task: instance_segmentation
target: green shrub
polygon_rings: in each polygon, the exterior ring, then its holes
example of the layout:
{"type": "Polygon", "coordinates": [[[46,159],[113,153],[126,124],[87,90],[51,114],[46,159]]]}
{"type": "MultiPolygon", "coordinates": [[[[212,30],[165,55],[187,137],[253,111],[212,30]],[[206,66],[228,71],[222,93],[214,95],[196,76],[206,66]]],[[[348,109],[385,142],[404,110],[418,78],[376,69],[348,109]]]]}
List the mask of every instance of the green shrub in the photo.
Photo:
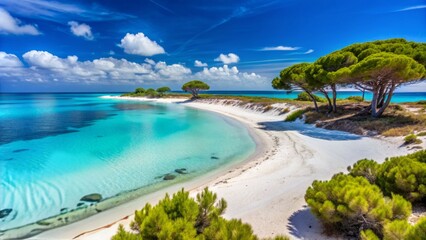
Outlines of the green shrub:
{"type": "Polygon", "coordinates": [[[411,204],[400,196],[393,194],[390,199],[384,197],[378,186],[371,184],[363,177],[355,177],[341,173],[333,176],[332,180],[326,181],[314,181],[311,187],[308,188],[305,195],[305,199],[312,211],[322,222],[326,226],[335,229],[340,229],[346,234],[359,236],[362,229],[366,230],[371,229],[378,237],[382,236],[383,226],[387,222],[395,220],[406,220],[411,213],[411,204]]]}
{"type": "Polygon", "coordinates": [[[363,98],[360,96],[350,96],[345,99],[352,101],[361,102],[363,101],[363,98]]]}
{"type": "Polygon", "coordinates": [[[360,239],[363,240],[380,240],[380,238],[370,229],[366,229],[368,230],[362,230],[360,233],[360,239]]]}
{"type": "Polygon", "coordinates": [[[417,144],[421,143],[421,140],[417,138],[418,137],[414,134],[410,134],[406,136],[405,135],[404,142],[406,144],[417,144]]]}
{"type": "Polygon", "coordinates": [[[136,88],[134,92],[136,94],[143,94],[145,91],[145,89],[140,87],[138,88],[136,88]]]}
{"type": "MultiPolygon", "coordinates": [[[[312,100],[308,93],[304,92],[300,92],[295,100],[302,101],[312,101],[312,100]]],[[[323,102],[327,101],[325,99],[318,96],[314,94],[313,95],[314,97],[317,102],[323,102]]]]}
{"type": "Polygon", "coordinates": [[[160,96],[160,94],[155,90],[151,88],[150,88],[146,90],[144,94],[145,94],[146,97],[151,98],[155,98],[160,96]]]}
{"type": "Polygon", "coordinates": [[[423,201],[426,197],[426,150],[422,150],[405,156],[395,157],[386,160],[384,163],[380,164],[372,160],[363,159],[354,164],[353,167],[347,168],[351,176],[361,176],[367,179],[370,183],[378,185],[385,195],[389,196],[393,193],[401,195],[406,199],[412,202],[423,201]]]}
{"type": "Polygon", "coordinates": [[[378,175],[380,170],[380,164],[373,160],[363,159],[354,164],[353,167],[349,167],[348,170],[352,176],[356,177],[357,176],[361,176],[366,178],[371,184],[375,184],[378,175]]]}
{"type": "Polygon", "coordinates": [[[405,238],[405,239],[409,240],[414,239],[422,239],[422,237],[426,236],[426,216],[424,216],[420,218],[415,225],[410,228],[405,238]]]}
{"type": "Polygon", "coordinates": [[[285,122],[292,122],[301,117],[302,117],[302,116],[305,112],[305,110],[301,109],[297,110],[296,110],[287,115],[286,119],[285,117],[285,122]]]}
{"type": "Polygon", "coordinates": [[[417,161],[424,163],[426,163],[426,150],[419,150],[421,151],[417,151],[417,152],[406,155],[407,158],[410,158],[417,161]]]}
{"type": "Polygon", "coordinates": [[[406,238],[407,233],[408,233],[411,226],[407,221],[403,220],[396,220],[385,224],[383,231],[383,239],[386,240],[402,240],[406,238]]]}
{"type": "Polygon", "coordinates": [[[391,158],[386,160],[381,166],[377,179],[377,183],[386,195],[390,195],[392,193],[396,193],[401,195],[411,202],[420,201],[424,200],[426,196],[426,164],[412,157],[413,156],[424,157],[424,151],[417,154],[391,158]]]}
{"type": "Polygon", "coordinates": [[[168,194],[157,205],[151,206],[148,202],[143,209],[135,212],[134,220],[130,226],[133,231],[127,232],[121,225],[118,229],[117,234],[113,236],[112,240],[131,240],[154,239],[201,239],[205,240],[226,239],[241,239],[254,240],[258,238],[253,233],[251,226],[235,219],[228,220],[221,217],[227,206],[225,199],[218,200],[216,195],[205,188],[203,192],[197,194],[196,199],[190,198],[189,193],[182,190],[176,193],[170,198],[168,194]]]}

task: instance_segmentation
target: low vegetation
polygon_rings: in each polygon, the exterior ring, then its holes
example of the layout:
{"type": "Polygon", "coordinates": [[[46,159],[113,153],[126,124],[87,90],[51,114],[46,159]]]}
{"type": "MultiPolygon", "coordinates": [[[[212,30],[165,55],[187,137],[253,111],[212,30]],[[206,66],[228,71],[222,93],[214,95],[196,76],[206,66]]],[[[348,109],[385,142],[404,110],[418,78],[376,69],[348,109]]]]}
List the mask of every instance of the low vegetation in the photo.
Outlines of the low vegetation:
{"type": "Polygon", "coordinates": [[[315,99],[316,102],[326,102],[326,99],[318,96],[314,94],[310,95],[309,94],[305,92],[301,92],[301,94],[300,92],[295,100],[302,101],[312,101],[312,98],[315,99]]]}
{"type": "Polygon", "coordinates": [[[402,136],[405,136],[414,132],[420,132],[426,129],[426,112],[419,112],[415,113],[407,109],[402,105],[390,105],[384,115],[380,118],[372,118],[369,113],[360,111],[367,105],[361,102],[356,104],[352,103],[345,103],[338,106],[336,113],[327,113],[327,109],[326,106],[321,106],[319,113],[308,109],[305,114],[305,119],[306,123],[315,124],[320,127],[332,130],[340,130],[362,135],[402,136]]]}
{"type": "Polygon", "coordinates": [[[423,142],[419,139],[418,139],[417,135],[413,134],[410,134],[404,137],[404,142],[406,145],[413,144],[419,144],[423,142]]]}
{"type": "Polygon", "coordinates": [[[293,122],[298,119],[302,117],[305,111],[306,110],[301,109],[297,109],[299,110],[296,110],[287,115],[287,116],[284,121],[287,122],[293,122]]]}
{"type": "MultiPolygon", "coordinates": [[[[225,211],[227,207],[227,202],[223,199],[218,199],[217,195],[205,188],[201,193],[197,194],[195,199],[189,197],[189,193],[183,190],[176,193],[171,197],[167,194],[157,205],[153,206],[148,203],[143,209],[135,212],[134,220],[130,225],[131,231],[126,231],[121,224],[117,233],[112,238],[112,240],[131,240],[154,239],[162,239],[166,240],[173,239],[181,240],[188,239],[212,240],[233,239],[255,240],[259,238],[254,234],[250,225],[236,219],[227,220],[221,216],[225,211]]],[[[277,236],[274,240],[288,240],[288,238],[283,236],[277,236]]]]}
{"type": "Polygon", "coordinates": [[[420,236],[426,236],[426,217],[422,217],[412,226],[407,220],[411,213],[413,204],[426,205],[426,150],[404,156],[389,158],[384,163],[380,164],[372,160],[362,159],[349,168],[349,174],[340,173],[333,176],[331,180],[325,181],[314,181],[305,193],[305,199],[312,211],[321,221],[328,232],[336,232],[349,237],[356,237],[362,239],[416,239],[420,236]]]}

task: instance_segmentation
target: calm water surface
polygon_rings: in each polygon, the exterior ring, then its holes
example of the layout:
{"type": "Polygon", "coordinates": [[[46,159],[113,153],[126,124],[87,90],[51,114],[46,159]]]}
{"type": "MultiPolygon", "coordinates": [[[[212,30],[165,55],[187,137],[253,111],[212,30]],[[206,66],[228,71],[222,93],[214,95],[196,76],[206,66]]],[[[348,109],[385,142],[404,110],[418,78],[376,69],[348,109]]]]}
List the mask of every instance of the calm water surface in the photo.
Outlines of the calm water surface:
{"type": "Polygon", "coordinates": [[[164,174],[173,173],[179,178],[179,174],[174,173],[175,169],[186,168],[189,175],[198,175],[227,164],[245,159],[255,151],[255,144],[247,130],[232,120],[209,112],[201,111],[176,104],[147,103],[99,98],[100,94],[0,94],[0,209],[12,209],[7,216],[0,219],[0,231],[14,228],[59,214],[61,210],[66,211],[90,204],[79,201],[85,195],[98,192],[104,198],[109,198],[123,192],[162,183],[164,174]]]}

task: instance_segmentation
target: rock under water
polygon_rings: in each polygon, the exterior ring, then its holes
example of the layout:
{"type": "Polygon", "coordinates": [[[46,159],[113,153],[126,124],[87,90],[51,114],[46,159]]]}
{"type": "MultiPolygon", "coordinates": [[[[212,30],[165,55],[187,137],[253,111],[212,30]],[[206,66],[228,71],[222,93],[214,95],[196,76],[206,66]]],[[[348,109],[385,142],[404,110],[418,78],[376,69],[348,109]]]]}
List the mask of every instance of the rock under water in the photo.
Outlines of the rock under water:
{"type": "Polygon", "coordinates": [[[98,202],[102,200],[102,195],[98,193],[91,193],[93,194],[89,194],[84,196],[80,199],[80,201],[89,202],[98,202]]]}

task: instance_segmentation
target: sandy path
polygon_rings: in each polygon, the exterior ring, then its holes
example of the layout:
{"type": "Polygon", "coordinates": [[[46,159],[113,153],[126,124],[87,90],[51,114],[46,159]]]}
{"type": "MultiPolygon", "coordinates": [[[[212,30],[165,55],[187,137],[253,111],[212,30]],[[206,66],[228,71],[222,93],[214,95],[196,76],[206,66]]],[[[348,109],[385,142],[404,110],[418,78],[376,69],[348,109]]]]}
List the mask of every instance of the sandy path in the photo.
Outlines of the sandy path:
{"type": "MultiPolygon", "coordinates": [[[[293,123],[286,123],[282,121],[284,116],[262,113],[251,110],[233,106],[195,102],[186,102],[181,104],[226,115],[239,121],[253,131],[253,135],[262,147],[256,158],[213,178],[195,181],[168,188],[96,215],[76,223],[42,233],[32,239],[67,239],[71,238],[82,239],[109,239],[116,231],[118,224],[128,225],[132,218],[122,219],[127,213],[140,208],[147,202],[155,203],[167,192],[174,192],[183,186],[194,195],[206,186],[228,201],[228,208],[224,217],[231,218],[239,218],[252,225],[255,233],[262,237],[273,236],[277,234],[287,234],[296,239],[321,239],[321,229],[318,223],[305,207],[304,194],[308,186],[316,179],[327,179],[339,171],[346,171],[346,167],[363,158],[371,158],[381,162],[386,157],[398,155],[407,153],[407,148],[400,146],[402,142],[400,138],[386,140],[363,137],[336,131],[323,130],[299,122],[293,123]]],[[[177,99],[162,99],[161,102],[178,102],[183,100],[177,99]]]]}

